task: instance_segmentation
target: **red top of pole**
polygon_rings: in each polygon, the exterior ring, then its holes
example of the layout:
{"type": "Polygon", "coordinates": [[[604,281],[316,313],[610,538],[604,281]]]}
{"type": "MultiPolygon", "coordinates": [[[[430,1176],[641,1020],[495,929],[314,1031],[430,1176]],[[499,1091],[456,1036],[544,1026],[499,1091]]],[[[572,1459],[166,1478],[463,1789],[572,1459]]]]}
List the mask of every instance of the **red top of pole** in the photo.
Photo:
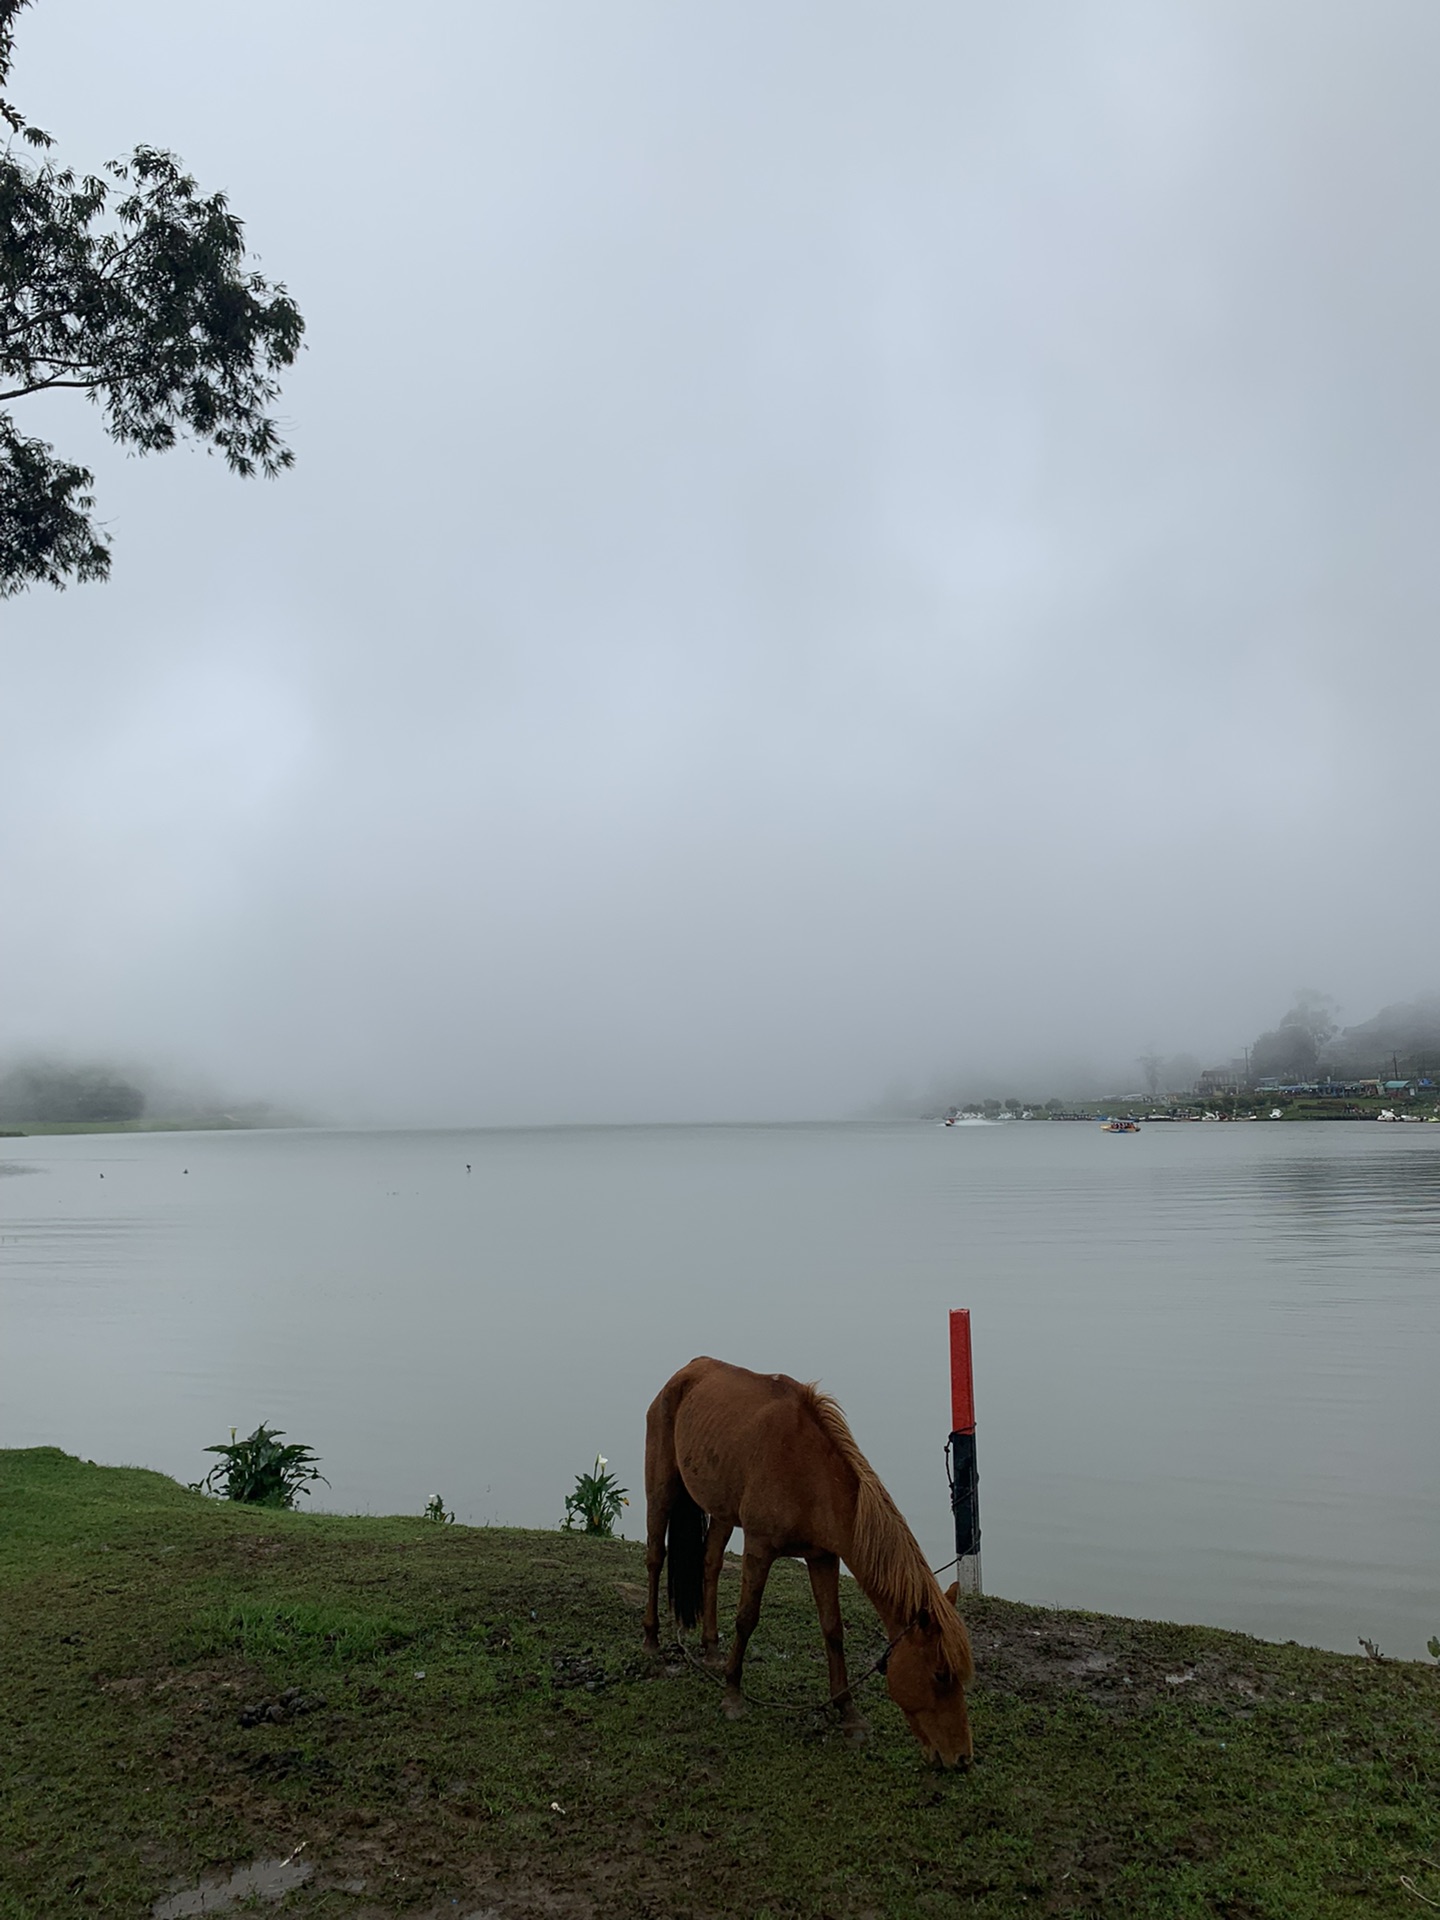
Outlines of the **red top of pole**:
{"type": "Polygon", "coordinates": [[[949,1315],[949,1335],[952,1405],[952,1433],[973,1433],[975,1424],[970,1322],[969,1309],[953,1309],[949,1315]]]}

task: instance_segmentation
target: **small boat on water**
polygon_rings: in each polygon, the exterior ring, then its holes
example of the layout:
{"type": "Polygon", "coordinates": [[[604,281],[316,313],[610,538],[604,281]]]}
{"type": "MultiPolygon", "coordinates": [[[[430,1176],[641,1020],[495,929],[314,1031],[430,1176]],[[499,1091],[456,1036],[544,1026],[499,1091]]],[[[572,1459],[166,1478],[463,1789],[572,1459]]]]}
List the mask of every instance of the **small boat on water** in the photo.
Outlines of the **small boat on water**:
{"type": "Polygon", "coordinates": [[[1140,1126],[1133,1120],[1125,1119],[1112,1119],[1103,1125],[1101,1130],[1110,1133],[1117,1133],[1138,1134],[1141,1130],[1140,1126]]]}

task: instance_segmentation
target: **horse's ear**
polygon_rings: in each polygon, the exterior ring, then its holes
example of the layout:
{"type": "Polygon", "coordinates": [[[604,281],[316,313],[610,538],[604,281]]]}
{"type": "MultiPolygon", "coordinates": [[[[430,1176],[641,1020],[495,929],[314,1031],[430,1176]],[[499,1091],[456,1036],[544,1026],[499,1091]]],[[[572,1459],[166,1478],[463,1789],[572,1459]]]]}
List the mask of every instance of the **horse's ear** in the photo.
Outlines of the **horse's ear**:
{"type": "Polygon", "coordinates": [[[945,1592],[944,1597],[948,1604],[958,1612],[958,1594],[959,1590],[958,1580],[951,1584],[945,1592]]]}

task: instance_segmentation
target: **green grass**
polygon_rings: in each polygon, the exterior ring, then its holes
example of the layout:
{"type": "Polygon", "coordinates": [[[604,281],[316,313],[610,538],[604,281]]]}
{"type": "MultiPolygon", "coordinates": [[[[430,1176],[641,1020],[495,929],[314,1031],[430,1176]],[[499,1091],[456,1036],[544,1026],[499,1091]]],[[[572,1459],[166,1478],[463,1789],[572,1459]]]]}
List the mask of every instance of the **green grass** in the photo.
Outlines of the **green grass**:
{"type": "MultiPolygon", "coordinates": [[[[589,1537],[253,1510],[204,1500],[154,1473],[98,1467],[46,1449],[0,1455],[0,1915],[9,1920],[89,1913],[142,1916],[167,1891],[303,1845],[315,1875],[279,1911],[307,1915],[431,1913],[578,1916],[894,1916],[1081,1914],[1292,1920],[1427,1912],[1401,1881],[1440,1901],[1440,1669],[1276,1646],[1214,1631],[977,1602],[970,1609],[981,1674],[973,1698],[978,1764],[969,1776],[932,1775],[877,1680],[862,1695],[874,1733],[857,1748],[808,1705],[824,1696],[824,1665],[803,1569],[777,1568],[749,1671],[753,1692],[798,1709],[723,1720],[716,1686],[675,1657],[653,1666],[639,1653],[640,1549],[589,1537]]],[[[846,1582],[855,1666],[879,1648],[874,1617],[846,1582]]]]}

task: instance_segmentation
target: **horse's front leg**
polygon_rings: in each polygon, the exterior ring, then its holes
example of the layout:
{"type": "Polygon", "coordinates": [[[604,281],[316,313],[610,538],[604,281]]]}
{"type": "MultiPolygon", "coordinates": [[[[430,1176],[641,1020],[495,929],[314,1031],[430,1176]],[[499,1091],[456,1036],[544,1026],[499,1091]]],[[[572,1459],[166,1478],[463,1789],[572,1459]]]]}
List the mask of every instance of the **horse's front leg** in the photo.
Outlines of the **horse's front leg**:
{"type": "Polygon", "coordinates": [[[745,1711],[741,1684],[746,1647],[758,1621],[765,1587],[776,1552],[768,1543],[753,1543],[747,1534],[742,1565],[742,1585],[734,1641],[725,1672],[725,1695],[724,1710],[729,1718],[738,1718],[745,1711]]]}
{"type": "Polygon", "coordinates": [[[733,1532],[734,1522],[723,1517],[711,1515],[707,1537],[704,1570],[701,1641],[701,1654],[707,1664],[714,1664],[717,1658],[719,1636],[718,1629],[718,1583],[727,1546],[733,1532]]]}
{"type": "Polygon", "coordinates": [[[850,1693],[844,1650],[843,1624],[839,1596],[839,1560],[834,1554],[816,1553],[807,1557],[807,1566],[827,1654],[831,1700],[840,1704],[842,1725],[848,1734],[858,1737],[868,1729],[850,1693]]]}

